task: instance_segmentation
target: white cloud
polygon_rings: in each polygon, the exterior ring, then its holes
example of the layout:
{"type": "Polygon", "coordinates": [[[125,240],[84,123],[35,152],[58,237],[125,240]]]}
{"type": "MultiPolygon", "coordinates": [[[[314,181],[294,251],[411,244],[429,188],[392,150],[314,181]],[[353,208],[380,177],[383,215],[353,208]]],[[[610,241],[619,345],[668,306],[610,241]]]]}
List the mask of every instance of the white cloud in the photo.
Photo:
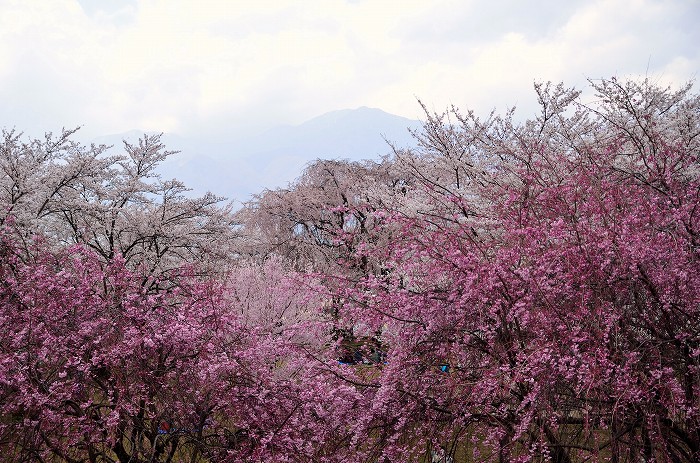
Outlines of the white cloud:
{"type": "Polygon", "coordinates": [[[296,1],[111,0],[101,2],[60,0],[0,1],[0,97],[5,104],[0,109],[0,124],[34,132],[85,123],[87,134],[119,132],[134,128],[192,133],[228,133],[288,122],[297,123],[328,110],[365,105],[412,117],[420,115],[415,95],[439,111],[452,103],[485,111],[518,103],[527,110],[533,103],[532,80],[552,80],[582,86],[587,76],[634,75],[648,73],[678,83],[696,75],[700,64],[697,48],[700,34],[693,25],[699,17],[697,1],[620,0],[563,2],[546,1],[536,10],[519,1],[405,1],[400,4],[387,0],[350,2],[338,0],[296,1]]]}

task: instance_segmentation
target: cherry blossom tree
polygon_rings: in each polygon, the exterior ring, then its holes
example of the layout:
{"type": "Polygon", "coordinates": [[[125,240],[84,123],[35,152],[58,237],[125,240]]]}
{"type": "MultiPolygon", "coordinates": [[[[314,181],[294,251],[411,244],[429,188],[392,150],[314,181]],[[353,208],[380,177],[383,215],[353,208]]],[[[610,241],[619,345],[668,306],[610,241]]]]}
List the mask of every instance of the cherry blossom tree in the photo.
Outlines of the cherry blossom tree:
{"type": "Polygon", "coordinates": [[[329,461],[340,461],[339,436],[348,435],[347,420],[357,414],[360,392],[337,381],[335,376],[309,359],[327,359],[328,330],[301,311],[315,305],[316,292],[304,297],[302,287],[293,288],[278,265],[271,263],[255,278],[233,278],[226,283],[201,279],[189,268],[180,268],[177,288],[150,293],[119,255],[106,263],[93,251],[78,245],[55,253],[36,241],[28,262],[23,248],[6,232],[1,246],[0,275],[0,340],[0,449],[9,461],[111,461],[115,462],[226,461],[314,461],[322,457],[329,461]]]}
{"type": "Polygon", "coordinates": [[[5,242],[2,275],[3,288],[2,349],[2,447],[14,460],[111,461],[167,461],[202,432],[213,411],[206,379],[216,358],[208,334],[223,322],[212,289],[204,285],[178,287],[167,299],[164,295],[147,295],[137,278],[126,270],[124,258],[117,256],[105,265],[96,254],[78,247],[66,249],[56,256],[34,248],[35,259],[23,264],[11,243],[5,242]],[[161,429],[176,425],[192,432],[180,438],[160,434],[161,429]]]}
{"type": "Polygon", "coordinates": [[[86,148],[70,140],[73,132],[65,132],[57,139],[22,141],[22,135],[4,132],[2,189],[3,195],[3,258],[0,262],[2,293],[0,372],[0,448],[17,461],[192,461],[248,458],[257,461],[288,461],[291,454],[311,462],[317,455],[335,455],[336,436],[348,432],[344,422],[358,392],[334,381],[334,375],[310,366],[309,359],[324,358],[331,347],[330,331],[317,319],[325,297],[308,278],[295,277],[278,258],[243,263],[231,246],[235,233],[231,216],[214,195],[192,200],[184,196],[181,183],[161,181],[153,170],[167,155],[157,137],[144,137],[136,147],[125,143],[126,156],[105,157],[103,146],[86,148]]]}
{"type": "Polygon", "coordinates": [[[427,114],[417,150],[399,150],[380,163],[316,162],[289,189],[264,192],[239,213],[241,238],[235,242],[231,215],[213,199],[185,200],[180,185],[153,177],[153,168],[166,154],[156,138],[145,138],[138,147],[126,145],[126,157],[105,158],[100,147],[85,148],[70,141],[70,135],[25,143],[14,133],[5,133],[1,163],[2,229],[0,253],[0,450],[13,461],[100,461],[491,462],[695,462],[700,456],[700,99],[688,85],[674,91],[650,81],[592,80],[597,100],[585,105],[578,90],[540,83],[534,87],[542,111],[529,121],[515,121],[513,111],[480,119],[471,111],[427,114]]]}
{"type": "MultiPolygon", "coordinates": [[[[235,215],[241,226],[241,249],[249,256],[263,261],[271,256],[281,259],[288,266],[300,271],[312,271],[329,291],[328,301],[338,296],[334,286],[345,282],[334,278],[338,275],[355,280],[366,275],[385,271],[383,263],[369,254],[359,251],[368,246],[375,246],[392,240],[393,229],[379,210],[394,210],[405,207],[411,186],[406,180],[407,176],[393,169],[393,163],[387,160],[380,162],[353,162],[338,160],[319,160],[310,164],[296,181],[287,188],[265,191],[258,195],[235,215]]],[[[327,303],[325,315],[333,324],[333,335],[338,344],[338,357],[352,363],[372,357],[378,358],[382,355],[378,340],[371,334],[357,334],[352,324],[341,323],[333,304],[327,303]]]]}
{"type": "Polygon", "coordinates": [[[348,281],[337,310],[351,324],[380,332],[389,358],[368,380],[371,406],[354,431],[366,437],[375,459],[425,460],[431,457],[481,461],[696,461],[700,454],[700,312],[700,275],[698,271],[700,100],[687,86],[677,90],[659,88],[649,81],[623,82],[612,79],[592,83],[599,101],[586,107],[576,91],[560,86],[536,85],[542,113],[532,120],[516,124],[511,113],[481,121],[471,114],[428,115],[421,151],[396,155],[423,186],[425,204],[415,215],[392,214],[403,233],[386,245],[363,250],[384,263],[389,272],[368,276],[360,286],[348,281]]]}
{"type": "Polygon", "coordinates": [[[235,234],[229,208],[220,206],[222,198],[209,194],[199,198],[190,198],[184,195],[187,190],[181,182],[161,179],[156,172],[157,165],[174,152],[165,150],[158,135],[146,135],[135,145],[124,142],[124,154],[111,156],[105,154],[106,146],[85,146],[71,139],[77,130],[64,130],[59,136],[47,134],[44,139],[27,139],[21,133],[3,131],[0,149],[0,222],[10,221],[19,238],[26,241],[28,250],[32,236],[39,234],[56,246],[83,244],[92,249],[106,262],[120,254],[132,269],[138,268],[143,275],[165,275],[183,263],[197,262],[200,268],[211,272],[219,270],[232,253],[231,245],[235,234]]]}
{"type": "MultiPolygon", "coordinates": [[[[362,163],[337,160],[319,160],[310,164],[296,181],[286,189],[267,190],[258,195],[236,214],[236,218],[242,225],[242,234],[249,254],[263,257],[274,254],[293,264],[299,269],[326,272],[338,270],[339,261],[349,264],[348,259],[356,258],[355,251],[365,241],[373,242],[380,238],[374,232],[387,233],[387,227],[379,227],[379,216],[371,213],[395,195],[401,195],[402,186],[401,179],[393,176],[388,163],[366,162],[362,163]]],[[[371,266],[364,258],[350,265],[359,273],[371,271],[371,266]]],[[[345,265],[344,270],[351,268],[345,265]]]]}

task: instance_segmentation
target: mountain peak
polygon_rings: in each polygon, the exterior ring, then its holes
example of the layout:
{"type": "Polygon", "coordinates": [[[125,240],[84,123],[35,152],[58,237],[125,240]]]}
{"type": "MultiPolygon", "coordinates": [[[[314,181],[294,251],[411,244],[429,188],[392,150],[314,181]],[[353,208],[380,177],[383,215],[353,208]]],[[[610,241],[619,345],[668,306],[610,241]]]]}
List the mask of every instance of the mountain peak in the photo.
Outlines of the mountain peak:
{"type": "MultiPolygon", "coordinates": [[[[233,138],[213,143],[204,137],[163,134],[163,141],[167,149],[181,151],[161,165],[160,172],[167,178],[178,178],[197,193],[209,191],[226,196],[243,200],[265,188],[283,187],[300,175],[305,165],[318,158],[333,159],[342,158],[352,160],[377,159],[391,151],[388,140],[400,147],[416,146],[408,129],[419,129],[420,122],[391,114],[377,108],[363,106],[353,109],[342,109],[322,114],[296,126],[280,126],[272,128],[261,134],[244,139],[233,138]]],[[[140,131],[131,131],[126,133],[101,138],[94,141],[113,145],[119,150],[123,137],[134,143],[144,133],[140,131]]]]}
{"type": "Polygon", "coordinates": [[[297,126],[297,127],[312,126],[319,124],[332,124],[351,121],[367,126],[371,126],[380,123],[388,121],[401,121],[405,124],[411,125],[415,121],[388,113],[378,108],[374,108],[365,106],[361,106],[354,109],[341,109],[328,112],[315,117],[297,126]]]}

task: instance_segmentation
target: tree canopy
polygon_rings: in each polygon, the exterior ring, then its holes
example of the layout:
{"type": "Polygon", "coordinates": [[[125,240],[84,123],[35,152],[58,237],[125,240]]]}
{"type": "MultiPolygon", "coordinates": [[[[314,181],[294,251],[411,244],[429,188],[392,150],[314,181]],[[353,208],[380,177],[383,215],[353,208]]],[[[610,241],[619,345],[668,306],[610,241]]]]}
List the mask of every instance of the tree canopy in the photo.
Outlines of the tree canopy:
{"type": "Polygon", "coordinates": [[[423,128],[415,133],[418,149],[397,149],[379,162],[316,161],[289,187],[260,193],[235,213],[212,195],[188,200],[182,183],[160,179],[154,169],[168,154],[157,137],[146,137],[136,146],[126,144],[124,156],[104,156],[104,147],[85,147],[70,140],[73,132],[27,141],[14,132],[4,132],[0,155],[0,203],[3,207],[0,255],[0,449],[13,461],[99,462],[196,461],[363,462],[695,462],[700,456],[700,98],[689,84],[677,89],[660,87],[651,81],[591,80],[596,100],[584,105],[579,91],[550,83],[534,85],[541,112],[525,122],[514,119],[514,111],[483,116],[453,108],[439,115],[426,110],[423,128]]]}

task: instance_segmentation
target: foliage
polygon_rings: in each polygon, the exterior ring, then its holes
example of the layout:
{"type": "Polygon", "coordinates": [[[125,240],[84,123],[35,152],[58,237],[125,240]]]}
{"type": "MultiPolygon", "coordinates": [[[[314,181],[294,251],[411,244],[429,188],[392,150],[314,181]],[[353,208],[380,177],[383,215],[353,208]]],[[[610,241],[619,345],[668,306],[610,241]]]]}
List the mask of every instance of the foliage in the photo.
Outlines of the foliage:
{"type": "Polygon", "coordinates": [[[649,81],[592,81],[596,101],[583,105],[579,92],[561,85],[535,84],[541,114],[519,123],[510,112],[482,117],[454,108],[442,114],[427,114],[417,150],[398,150],[378,164],[317,160],[288,189],[263,192],[236,214],[236,234],[228,211],[209,199],[185,200],[180,185],[149,178],[164,153],[157,139],[146,138],[123,158],[105,158],[100,148],[85,149],[67,140],[21,143],[17,135],[4,134],[2,200],[6,208],[0,272],[0,449],[15,461],[226,461],[369,462],[408,461],[695,462],[700,458],[700,100],[689,85],[673,91],[649,81]]]}
{"type": "Polygon", "coordinates": [[[115,461],[119,462],[229,460],[286,461],[290,454],[310,459],[324,448],[327,433],[319,432],[327,425],[329,433],[343,423],[334,416],[344,408],[330,405],[356,392],[346,386],[329,395],[331,385],[319,370],[308,368],[307,355],[319,355],[324,348],[323,331],[312,337],[310,320],[278,317],[280,323],[262,324],[260,316],[272,321],[270,314],[291,314],[294,303],[314,304],[313,297],[302,297],[302,290],[273,293],[273,285],[286,284],[281,268],[269,262],[262,277],[234,278],[235,287],[196,277],[189,268],[180,268],[177,287],[154,294],[140,284],[140,277],[127,269],[125,259],[117,255],[105,265],[99,255],[78,245],[55,254],[36,244],[29,262],[22,258],[24,251],[5,235],[0,266],[0,340],[0,448],[9,461],[115,461]],[[241,294],[251,295],[255,290],[270,297],[238,299],[241,294]],[[301,331],[293,325],[305,323],[306,336],[286,336],[301,331]]]}
{"type": "Polygon", "coordinates": [[[611,80],[593,84],[600,102],[590,108],[577,103],[578,93],[559,86],[536,86],[543,111],[537,119],[517,125],[509,115],[484,121],[452,111],[456,124],[442,114],[428,117],[423,153],[399,153],[398,162],[408,159],[411,170],[426,157],[439,159],[436,174],[425,169],[417,179],[425,186],[426,214],[392,216],[405,232],[386,245],[367,251],[392,267],[386,275],[370,275],[358,286],[347,286],[341,310],[350,320],[380,331],[389,349],[388,364],[374,382],[373,410],[356,431],[375,438],[389,460],[423,453],[421,449],[442,447],[450,455],[482,461],[695,461],[700,455],[700,280],[698,269],[700,101],[687,87],[675,92],[649,84],[611,80]]]}
{"type": "Polygon", "coordinates": [[[184,263],[197,262],[200,269],[212,272],[232,255],[231,243],[235,235],[229,208],[217,205],[224,199],[210,194],[195,199],[184,195],[187,190],[181,182],[161,179],[156,173],[157,165],[175,152],[165,151],[158,134],[145,136],[135,145],[124,142],[124,155],[107,156],[104,145],[86,147],[71,139],[76,130],[64,130],[58,137],[48,134],[42,139],[24,139],[21,133],[3,131],[0,147],[0,223],[10,222],[19,239],[25,241],[28,252],[33,235],[41,235],[57,248],[84,243],[106,262],[120,254],[132,269],[138,269],[143,276],[164,276],[184,263]]]}

